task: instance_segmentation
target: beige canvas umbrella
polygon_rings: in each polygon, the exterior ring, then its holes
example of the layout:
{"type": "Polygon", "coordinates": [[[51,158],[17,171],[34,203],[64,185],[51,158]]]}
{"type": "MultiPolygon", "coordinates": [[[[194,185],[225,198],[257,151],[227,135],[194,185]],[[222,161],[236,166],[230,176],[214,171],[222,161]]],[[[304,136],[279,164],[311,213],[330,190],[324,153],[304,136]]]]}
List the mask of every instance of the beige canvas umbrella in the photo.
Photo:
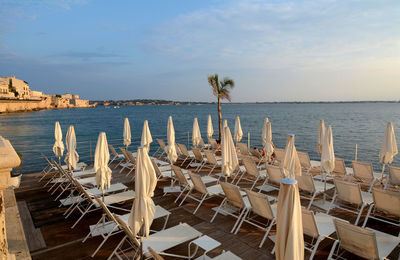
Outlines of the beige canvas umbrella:
{"type": "Polygon", "coordinates": [[[398,155],[398,151],[394,130],[393,125],[390,121],[387,125],[387,126],[383,142],[381,148],[379,156],[380,158],[380,163],[383,163],[381,179],[383,178],[386,163],[387,164],[391,164],[393,160],[394,156],[398,155]]]}
{"type": "Polygon", "coordinates": [[[126,148],[131,144],[131,133],[129,119],[125,117],[124,122],[123,139],[123,143],[126,148]]]}
{"type": "Polygon", "coordinates": [[[294,144],[295,140],[295,136],[293,135],[289,135],[287,139],[286,146],[283,159],[281,163],[281,167],[283,171],[284,178],[290,178],[295,179],[296,174],[297,175],[301,176],[301,166],[299,158],[294,144]]]}
{"type": "Polygon", "coordinates": [[[229,127],[225,127],[223,130],[224,133],[222,137],[222,171],[225,175],[227,177],[231,176],[231,175],[238,165],[239,164],[235,147],[233,142],[231,133],[229,127]]]}
{"type": "Polygon", "coordinates": [[[198,146],[201,140],[201,134],[200,129],[198,123],[198,119],[196,118],[194,118],[192,134],[192,145],[194,146],[198,146]]]}
{"type": "Polygon", "coordinates": [[[223,130],[225,127],[229,127],[228,126],[227,120],[224,120],[223,123],[223,130]]]}
{"type": "Polygon", "coordinates": [[[139,147],[137,154],[137,164],[135,174],[135,198],[129,218],[128,222],[134,234],[137,235],[143,226],[143,234],[146,238],[149,236],[150,228],[154,218],[155,210],[155,205],[152,199],[157,182],[157,178],[151,161],[149,157],[145,147],[139,147]]]}
{"type": "Polygon", "coordinates": [[[108,164],[110,157],[108,146],[108,144],[105,131],[104,132],[99,133],[99,134],[95,152],[94,167],[94,169],[96,173],[96,182],[97,188],[101,188],[101,189],[104,195],[104,189],[108,189],[110,187],[111,181],[112,171],[108,166],[108,164]]]}
{"type": "Polygon", "coordinates": [[[210,139],[212,138],[214,132],[213,128],[211,115],[208,115],[207,130],[207,138],[210,139]]]}
{"type": "Polygon", "coordinates": [[[153,141],[151,133],[148,125],[148,121],[146,120],[145,119],[143,126],[142,134],[141,139],[141,146],[145,147],[145,149],[148,153],[150,150],[150,145],[153,141]]]}
{"type": "Polygon", "coordinates": [[[60,125],[58,121],[56,121],[55,124],[55,129],[54,133],[55,137],[55,142],[53,146],[53,153],[56,155],[54,156],[58,157],[60,161],[60,157],[62,157],[64,150],[64,144],[62,140],[62,131],[60,125]]]}
{"type": "Polygon", "coordinates": [[[234,137],[234,139],[236,143],[240,142],[243,136],[243,132],[242,130],[239,116],[237,116],[235,120],[234,137]]]}
{"type": "Polygon", "coordinates": [[[266,130],[265,129],[266,134],[265,143],[263,138],[265,156],[268,160],[269,162],[271,159],[271,157],[274,152],[274,147],[272,143],[272,135],[271,124],[270,122],[266,122],[264,126],[266,130]]]}
{"type": "Polygon", "coordinates": [[[317,146],[317,153],[320,154],[322,153],[322,148],[324,140],[325,130],[325,125],[324,120],[320,120],[319,123],[318,133],[317,146]]]}
{"type": "Polygon", "coordinates": [[[269,121],[268,117],[267,116],[264,120],[263,128],[262,129],[262,133],[261,135],[262,139],[263,147],[265,147],[267,143],[268,135],[267,124],[269,121]]]}
{"type": "Polygon", "coordinates": [[[69,126],[66,138],[67,153],[64,160],[67,165],[68,165],[68,169],[76,169],[78,161],[79,161],[79,156],[77,152],[76,151],[76,137],[74,128],[71,124],[71,126],[69,126]]]}
{"type": "Polygon", "coordinates": [[[304,240],[303,236],[302,213],[298,188],[297,181],[293,179],[282,179],[281,181],[278,199],[276,224],[277,228],[275,247],[275,251],[276,259],[281,260],[300,260],[304,259],[304,240]]]}
{"type": "Polygon", "coordinates": [[[321,171],[324,177],[324,189],[326,192],[326,175],[332,173],[335,167],[335,159],[334,148],[333,143],[332,130],[331,126],[329,126],[325,129],[325,133],[322,147],[321,160],[321,171]]]}
{"type": "Polygon", "coordinates": [[[167,156],[171,163],[172,164],[174,164],[178,158],[175,143],[175,133],[172,118],[172,116],[169,116],[167,130],[167,138],[168,144],[166,154],[167,152],[167,156]]]}

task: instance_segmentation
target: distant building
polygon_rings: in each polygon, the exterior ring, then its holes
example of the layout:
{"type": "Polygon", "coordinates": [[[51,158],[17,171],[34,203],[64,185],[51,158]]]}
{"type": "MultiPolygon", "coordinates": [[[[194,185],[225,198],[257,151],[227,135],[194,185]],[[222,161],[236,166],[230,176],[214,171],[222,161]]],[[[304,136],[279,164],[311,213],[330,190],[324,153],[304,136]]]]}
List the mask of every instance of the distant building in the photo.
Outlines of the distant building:
{"type": "Polygon", "coordinates": [[[19,79],[15,78],[15,76],[10,76],[12,77],[0,77],[0,86],[1,90],[0,97],[14,98],[25,99],[29,99],[30,97],[30,89],[27,82],[19,79]],[[10,88],[11,85],[11,90],[10,88]]]}
{"type": "Polygon", "coordinates": [[[13,92],[10,92],[9,85],[10,81],[9,78],[0,77],[0,97],[5,98],[14,98],[15,96],[13,92]]]}

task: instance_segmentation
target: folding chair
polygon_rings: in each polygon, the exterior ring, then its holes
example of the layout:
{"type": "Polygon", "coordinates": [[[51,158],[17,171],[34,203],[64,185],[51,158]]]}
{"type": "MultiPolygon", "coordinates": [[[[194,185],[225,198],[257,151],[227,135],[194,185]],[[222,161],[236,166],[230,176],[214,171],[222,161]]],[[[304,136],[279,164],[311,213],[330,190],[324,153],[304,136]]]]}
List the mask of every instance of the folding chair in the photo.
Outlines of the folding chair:
{"type": "Polygon", "coordinates": [[[367,229],[353,225],[346,221],[340,219],[334,218],[333,221],[338,239],[336,240],[331,249],[328,259],[334,259],[333,255],[338,257],[335,259],[344,258],[339,255],[339,250],[342,249],[358,256],[368,259],[386,259],[393,250],[393,249],[397,247],[400,241],[400,238],[371,229],[367,229]],[[338,251],[335,253],[336,246],[338,251]]]}
{"type": "Polygon", "coordinates": [[[247,156],[242,158],[242,161],[245,167],[245,169],[246,171],[241,175],[236,184],[237,186],[241,180],[244,179],[254,182],[253,183],[251,187],[250,190],[252,190],[256,184],[260,179],[266,179],[267,175],[267,174],[266,170],[260,170],[258,169],[256,164],[250,156],[247,156]],[[245,173],[252,179],[244,178],[243,177],[245,173]]]}
{"type": "Polygon", "coordinates": [[[309,210],[316,196],[320,194],[323,194],[325,191],[334,187],[334,185],[327,183],[326,182],[326,187],[323,182],[318,181],[314,181],[313,177],[311,175],[307,174],[306,175],[302,175],[300,176],[296,175],[295,177],[297,181],[298,185],[300,191],[302,191],[302,197],[309,199],[308,197],[304,196],[304,193],[307,193],[311,195],[310,201],[307,207],[309,210]]]}
{"type": "Polygon", "coordinates": [[[388,175],[386,179],[385,188],[386,189],[388,188],[393,189],[397,191],[399,191],[400,183],[400,167],[390,166],[392,165],[388,166],[388,175]]]}
{"type": "Polygon", "coordinates": [[[374,175],[372,164],[367,162],[353,161],[352,160],[353,170],[353,174],[351,180],[360,183],[360,184],[368,186],[368,192],[371,192],[373,185],[379,181],[379,179],[378,174],[374,175]]]}
{"type": "Polygon", "coordinates": [[[159,158],[163,157],[161,156],[167,153],[165,152],[166,148],[164,141],[161,139],[157,139],[157,141],[159,145],[158,149],[156,151],[153,155],[154,156],[157,154],[161,154],[157,157],[159,158]]]}
{"type": "Polygon", "coordinates": [[[123,154],[118,154],[113,146],[109,144],[108,146],[113,156],[113,157],[109,163],[108,165],[111,165],[111,163],[117,160],[120,161],[114,168],[117,168],[121,162],[124,158],[123,154]]]}

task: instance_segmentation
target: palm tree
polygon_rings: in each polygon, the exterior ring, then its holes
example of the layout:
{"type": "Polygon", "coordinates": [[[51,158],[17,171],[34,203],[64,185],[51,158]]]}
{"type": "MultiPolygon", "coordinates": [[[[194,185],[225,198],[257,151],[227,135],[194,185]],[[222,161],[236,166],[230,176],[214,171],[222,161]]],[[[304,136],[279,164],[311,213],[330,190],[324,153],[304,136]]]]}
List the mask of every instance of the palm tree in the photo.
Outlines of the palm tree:
{"type": "Polygon", "coordinates": [[[216,74],[208,77],[208,81],[213,90],[213,94],[218,97],[218,109],[219,131],[219,140],[221,140],[222,117],[221,108],[221,99],[226,99],[230,102],[231,102],[230,91],[230,89],[233,89],[235,84],[233,80],[229,78],[225,77],[222,81],[219,81],[218,76],[218,74],[216,74]]]}

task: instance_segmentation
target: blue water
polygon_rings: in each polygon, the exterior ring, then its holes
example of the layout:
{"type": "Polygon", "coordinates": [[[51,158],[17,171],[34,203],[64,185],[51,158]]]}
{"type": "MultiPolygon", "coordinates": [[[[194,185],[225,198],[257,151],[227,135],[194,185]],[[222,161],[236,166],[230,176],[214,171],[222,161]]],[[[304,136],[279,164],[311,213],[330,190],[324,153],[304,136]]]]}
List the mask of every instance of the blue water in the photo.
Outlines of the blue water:
{"type": "MultiPolygon", "coordinates": [[[[77,137],[77,149],[81,161],[91,162],[96,144],[98,133],[102,131],[106,132],[109,143],[117,147],[122,145],[123,119],[127,116],[130,121],[133,140],[130,150],[135,150],[140,142],[143,121],[147,119],[154,141],[150,149],[154,152],[157,148],[155,138],[166,138],[167,121],[169,115],[173,116],[176,133],[176,141],[188,145],[188,135],[191,131],[194,117],[198,117],[202,135],[205,140],[206,127],[208,114],[212,115],[214,130],[214,137],[218,136],[217,113],[216,105],[186,105],[184,106],[123,106],[118,109],[101,107],[81,109],[50,110],[35,112],[4,115],[0,115],[0,135],[10,140],[16,150],[22,153],[23,157],[22,173],[39,172],[46,165],[40,154],[40,152],[53,157],[52,148],[54,141],[54,122],[59,121],[63,130],[64,140],[67,129],[70,124],[74,125],[77,137]]],[[[333,131],[335,155],[345,159],[348,166],[355,155],[355,145],[358,144],[358,160],[372,162],[375,168],[379,168],[379,153],[387,122],[393,122],[395,130],[400,136],[400,103],[333,103],[329,104],[223,104],[222,108],[223,118],[228,120],[228,124],[233,132],[235,116],[240,116],[244,136],[242,142],[247,142],[247,133],[250,133],[251,146],[261,147],[261,131],[264,117],[268,116],[272,125],[273,141],[277,147],[284,148],[287,134],[296,134],[295,144],[298,150],[305,151],[310,154],[311,159],[319,159],[316,150],[316,141],[319,120],[324,118],[326,125],[332,125],[333,131]]],[[[399,165],[400,160],[395,157],[394,164],[399,165]]]]}

